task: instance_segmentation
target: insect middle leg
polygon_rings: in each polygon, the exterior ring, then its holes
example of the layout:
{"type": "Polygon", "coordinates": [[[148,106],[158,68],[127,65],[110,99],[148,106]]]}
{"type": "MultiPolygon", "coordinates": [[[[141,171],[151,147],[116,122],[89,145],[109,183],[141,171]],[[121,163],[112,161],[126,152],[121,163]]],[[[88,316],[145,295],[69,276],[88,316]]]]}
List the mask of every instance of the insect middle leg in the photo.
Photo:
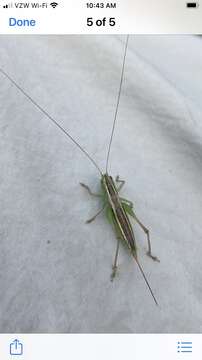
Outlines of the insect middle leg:
{"type": "Polygon", "coordinates": [[[106,204],[104,204],[104,206],[91,218],[87,220],[86,219],[86,223],[90,223],[95,220],[98,215],[102,213],[106,206],[106,204]]]}
{"type": "Polygon", "coordinates": [[[120,197],[121,202],[123,202],[123,203],[128,205],[132,210],[133,208],[133,202],[122,197],[120,197]]]}
{"type": "MultiPolygon", "coordinates": [[[[87,220],[86,219],[86,223],[90,223],[95,220],[98,215],[101,214],[104,209],[105,209],[106,205],[105,203],[102,208],[91,218],[87,220]]],[[[93,193],[89,187],[83,183],[80,183],[81,186],[86,189],[91,196],[99,197],[103,197],[102,196],[101,194],[93,193]]]]}

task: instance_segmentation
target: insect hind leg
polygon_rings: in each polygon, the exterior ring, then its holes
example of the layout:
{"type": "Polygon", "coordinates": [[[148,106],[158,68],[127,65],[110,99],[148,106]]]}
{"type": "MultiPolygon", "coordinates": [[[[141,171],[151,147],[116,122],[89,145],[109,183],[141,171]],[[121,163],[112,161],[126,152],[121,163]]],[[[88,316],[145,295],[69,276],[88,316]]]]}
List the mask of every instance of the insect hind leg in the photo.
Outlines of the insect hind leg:
{"type": "Polygon", "coordinates": [[[155,261],[161,262],[160,261],[157,257],[152,254],[151,249],[151,243],[149,230],[147,229],[137,217],[134,213],[134,217],[136,221],[145,233],[147,237],[148,247],[147,255],[155,261]]]}
{"type": "Polygon", "coordinates": [[[151,246],[150,235],[149,231],[144,225],[137,217],[133,210],[133,204],[129,201],[125,199],[122,199],[122,204],[125,211],[131,216],[132,216],[142,229],[145,233],[147,237],[148,247],[147,255],[150,257],[155,261],[160,261],[157,257],[152,254],[151,250],[151,246]]]}
{"type": "Polygon", "coordinates": [[[116,224],[113,213],[112,209],[108,206],[106,208],[106,215],[109,222],[114,228],[117,240],[117,244],[115,256],[114,261],[112,268],[111,281],[113,281],[116,275],[118,266],[117,267],[117,262],[118,258],[119,248],[121,237],[121,235],[118,226],[116,224]]]}
{"type": "Polygon", "coordinates": [[[114,261],[112,268],[111,281],[113,281],[116,275],[117,269],[118,268],[117,265],[118,256],[120,241],[120,237],[117,236],[117,244],[115,256],[114,261]]]}

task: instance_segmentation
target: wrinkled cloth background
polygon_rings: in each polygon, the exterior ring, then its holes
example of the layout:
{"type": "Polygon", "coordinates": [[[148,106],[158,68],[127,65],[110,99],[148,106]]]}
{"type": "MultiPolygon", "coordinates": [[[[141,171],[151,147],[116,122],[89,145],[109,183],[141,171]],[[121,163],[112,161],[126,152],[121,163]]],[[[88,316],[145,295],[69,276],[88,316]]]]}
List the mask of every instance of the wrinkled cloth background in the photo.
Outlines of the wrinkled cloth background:
{"type": "MultiPolygon", "coordinates": [[[[118,175],[127,181],[121,194],[134,202],[136,214],[151,231],[153,252],[162,262],[156,263],[146,256],[147,245],[145,235],[138,226],[133,224],[139,251],[139,258],[160,305],[156,307],[133,260],[124,248],[120,250],[118,275],[114,283],[110,282],[111,268],[115,253],[116,239],[113,230],[102,213],[92,224],[85,224],[85,220],[93,215],[101,206],[99,199],[90,197],[79,185],[80,180],[91,186],[94,191],[99,191],[99,173],[77,148],[26,98],[0,73],[0,296],[0,332],[54,332],[133,333],[202,332],[202,326],[202,165],[202,39],[196,36],[130,36],[122,93],[110,161],[110,175],[118,175]]],[[[113,120],[122,64],[125,36],[0,36],[0,66],[12,76],[26,91],[82,144],[104,170],[108,143],[113,120]]]]}

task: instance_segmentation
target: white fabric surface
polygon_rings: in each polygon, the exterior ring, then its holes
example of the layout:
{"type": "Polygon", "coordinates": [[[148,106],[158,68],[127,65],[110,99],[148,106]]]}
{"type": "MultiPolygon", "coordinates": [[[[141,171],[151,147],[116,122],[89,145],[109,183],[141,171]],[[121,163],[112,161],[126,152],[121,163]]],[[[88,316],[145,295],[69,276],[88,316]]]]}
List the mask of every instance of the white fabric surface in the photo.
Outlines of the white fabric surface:
{"type": "MultiPolygon", "coordinates": [[[[139,249],[139,258],[160,305],[156,307],[133,260],[122,247],[119,257],[119,269],[117,279],[111,284],[110,276],[116,245],[116,238],[104,215],[88,226],[84,222],[100,208],[99,200],[90,197],[79,185],[80,181],[89,184],[96,192],[99,188],[99,174],[78,149],[0,73],[0,197],[1,201],[0,224],[0,332],[153,332],[202,332],[202,231],[201,227],[202,207],[202,158],[201,154],[202,134],[202,43],[200,37],[188,36],[130,36],[123,87],[110,163],[110,173],[127,180],[121,194],[134,202],[137,215],[150,230],[154,254],[160,258],[161,263],[155,263],[145,255],[146,249],[145,235],[136,224],[134,228],[139,249]]],[[[0,65],[37,101],[81,143],[104,169],[107,149],[118,89],[125,36],[0,36],[0,65]]]]}

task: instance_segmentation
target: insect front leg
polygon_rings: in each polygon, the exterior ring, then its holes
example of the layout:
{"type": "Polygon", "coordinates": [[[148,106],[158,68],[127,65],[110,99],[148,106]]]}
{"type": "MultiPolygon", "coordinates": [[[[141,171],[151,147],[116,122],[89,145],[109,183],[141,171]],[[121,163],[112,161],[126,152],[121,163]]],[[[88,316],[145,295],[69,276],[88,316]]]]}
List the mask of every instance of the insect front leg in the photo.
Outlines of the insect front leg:
{"type": "Polygon", "coordinates": [[[103,196],[101,194],[93,193],[89,187],[83,183],[80,183],[81,186],[86,189],[91,196],[99,197],[103,196]]]}
{"type": "Polygon", "coordinates": [[[119,187],[117,189],[118,192],[121,190],[125,183],[125,181],[120,179],[119,176],[120,175],[117,175],[115,180],[116,180],[117,183],[120,183],[119,187]]]}

